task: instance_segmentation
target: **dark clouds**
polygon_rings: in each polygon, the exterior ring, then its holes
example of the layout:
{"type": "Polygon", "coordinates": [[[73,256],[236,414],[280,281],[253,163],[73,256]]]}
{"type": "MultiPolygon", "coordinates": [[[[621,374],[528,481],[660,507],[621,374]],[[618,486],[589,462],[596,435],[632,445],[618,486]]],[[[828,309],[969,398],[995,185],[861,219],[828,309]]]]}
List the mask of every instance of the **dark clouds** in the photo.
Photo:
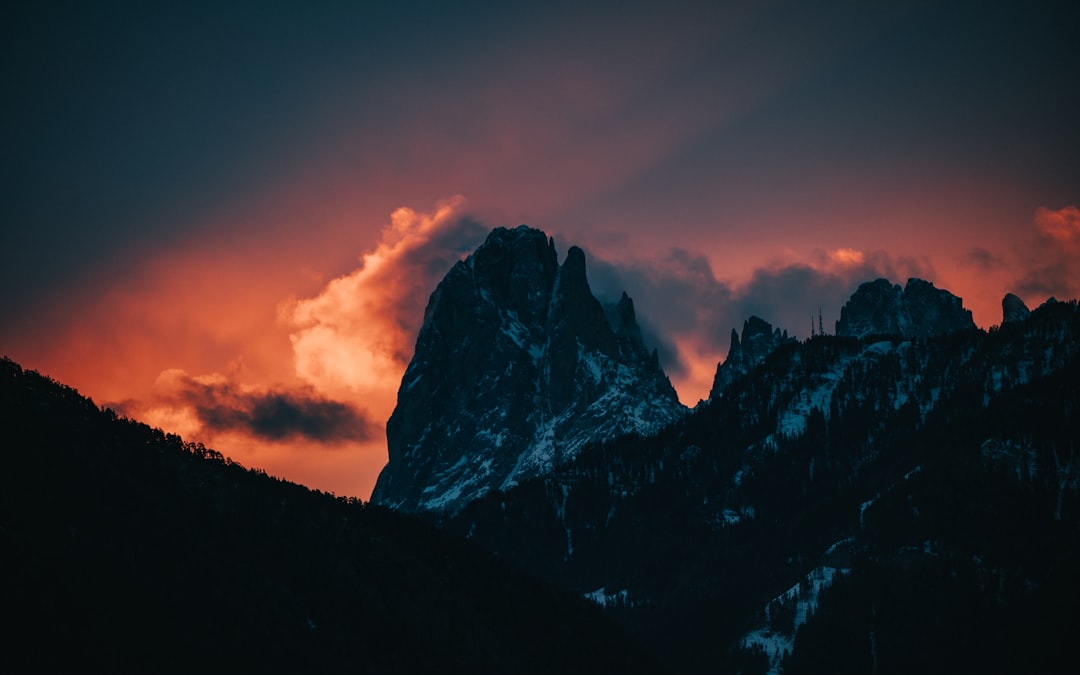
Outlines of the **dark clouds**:
{"type": "Polygon", "coordinates": [[[379,431],[379,426],[365,417],[364,413],[351,405],[322,396],[310,387],[299,387],[294,389],[245,387],[221,375],[196,377],[178,369],[162,373],[155,387],[155,405],[169,407],[192,414],[204,433],[214,434],[233,432],[272,442],[302,440],[323,444],[369,440],[379,431]]]}
{"type": "Polygon", "coordinates": [[[677,247],[651,259],[619,263],[592,256],[588,276],[595,294],[609,302],[624,290],[633,298],[647,343],[658,350],[663,367],[674,379],[688,375],[695,359],[711,360],[712,368],[726,353],[732,328],[740,329],[745,319],[754,314],[794,336],[808,337],[812,328],[816,331],[820,311],[827,334],[832,332],[841,307],[860,284],[881,277],[903,284],[910,276],[934,281],[934,270],[928,261],[893,256],[881,251],[868,253],[847,249],[817,253],[808,261],[758,268],[744,284],[717,278],[707,257],[677,247]]]}
{"type": "Polygon", "coordinates": [[[842,306],[861,283],[883,277],[900,284],[913,277],[934,281],[936,274],[929,262],[908,257],[894,257],[883,251],[864,253],[848,249],[842,249],[831,252],[820,252],[809,262],[757,269],[747,284],[738,289],[735,305],[738,315],[745,317],[754,314],[795,335],[807,337],[810,332],[810,321],[818,319],[819,313],[825,317],[825,330],[829,334],[842,306]]]}
{"type": "Polygon", "coordinates": [[[670,376],[677,377],[686,373],[688,367],[675,342],[677,337],[691,335],[717,350],[721,333],[714,329],[722,322],[732,301],[733,293],[729,285],[717,280],[707,259],[703,256],[696,256],[682,249],[671,249],[665,254],[650,261],[621,263],[590,256],[588,274],[592,291],[604,302],[614,302],[624,290],[634,300],[637,317],[647,346],[657,349],[661,365],[670,376]]]}
{"type": "Polygon", "coordinates": [[[992,252],[985,248],[976,246],[972,248],[962,256],[961,261],[963,264],[972,266],[981,273],[986,273],[995,272],[1009,267],[1009,263],[999,255],[992,252]]]}
{"type": "MultiPolygon", "coordinates": [[[[914,276],[935,281],[934,268],[925,260],[847,249],[817,252],[806,259],[757,268],[745,282],[718,278],[708,257],[685,248],[674,247],[649,258],[617,260],[589,253],[588,274],[593,293],[603,302],[615,302],[624,290],[632,297],[647,346],[657,349],[662,366],[689,399],[707,392],[707,378],[726,354],[731,328],[740,328],[747,317],[756,315],[795,336],[806,337],[822,312],[826,332],[832,332],[841,307],[860,283],[883,276],[899,284],[914,276]]],[[[322,394],[341,400],[374,400],[377,396],[390,401],[411,356],[428,297],[454,263],[470,254],[496,224],[466,214],[464,200],[456,197],[426,213],[403,208],[394,213],[379,245],[361,257],[360,267],[330,282],[314,297],[293,300],[283,307],[283,318],[290,327],[297,374],[322,394]]],[[[563,257],[570,246],[588,243],[555,234],[556,247],[563,257]]]]}

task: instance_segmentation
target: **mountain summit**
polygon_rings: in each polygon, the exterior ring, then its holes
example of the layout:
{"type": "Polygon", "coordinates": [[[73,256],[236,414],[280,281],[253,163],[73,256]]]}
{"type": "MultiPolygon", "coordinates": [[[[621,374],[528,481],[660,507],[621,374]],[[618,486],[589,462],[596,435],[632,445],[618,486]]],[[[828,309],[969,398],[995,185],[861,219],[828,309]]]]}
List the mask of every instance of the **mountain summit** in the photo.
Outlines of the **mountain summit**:
{"type": "Polygon", "coordinates": [[[539,230],[523,227],[495,229],[476,252],[453,267],[431,296],[413,357],[400,386],[397,405],[387,425],[389,462],[380,475],[371,500],[406,511],[453,512],[490,490],[508,487],[520,480],[551,472],[555,465],[572,459],[585,443],[628,433],[650,433],[686,412],[656,358],[643,344],[632,301],[626,295],[607,313],[588,287],[584,251],[572,246],[560,266],[552,239],[539,230]]]}
{"type": "Polygon", "coordinates": [[[930,282],[911,277],[903,288],[883,278],[861,284],[841,310],[840,318],[836,324],[836,334],[840,336],[863,337],[870,335],[893,335],[908,338],[923,338],[976,328],[971,311],[962,307],[962,299],[945,290],[936,288],[930,282]]]}
{"type": "Polygon", "coordinates": [[[779,328],[774,330],[771,324],[756,316],[751,316],[744,322],[741,341],[737,331],[732,328],[730,345],[727,357],[718,365],[709,399],[720,397],[726,387],[739,377],[746,375],[756,366],[764,361],[770,353],[783,344],[795,342],[794,338],[789,338],[786,331],[781,332],[779,328]]]}
{"type": "Polygon", "coordinates": [[[1002,300],[1003,318],[1002,323],[1013,323],[1026,320],[1030,315],[1030,310],[1021,298],[1012,293],[1007,293],[1002,300]]]}

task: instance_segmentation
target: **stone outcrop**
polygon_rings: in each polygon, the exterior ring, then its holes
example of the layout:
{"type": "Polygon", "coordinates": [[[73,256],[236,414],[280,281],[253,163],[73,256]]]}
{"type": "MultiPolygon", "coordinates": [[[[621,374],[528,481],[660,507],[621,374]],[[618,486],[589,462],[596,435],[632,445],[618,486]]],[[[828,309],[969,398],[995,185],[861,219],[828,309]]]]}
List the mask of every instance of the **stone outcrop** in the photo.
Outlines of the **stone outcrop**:
{"type": "Polygon", "coordinates": [[[892,284],[886,279],[880,278],[861,285],[841,310],[840,318],[836,324],[836,334],[840,336],[866,337],[872,335],[887,335],[908,338],[923,338],[976,328],[971,312],[963,307],[962,299],[945,290],[935,288],[932,283],[916,278],[909,279],[904,288],[892,284]]]}
{"type": "Polygon", "coordinates": [[[515,229],[496,229],[473,255],[453,267],[431,296],[413,358],[403,378],[396,407],[387,425],[389,461],[379,478],[371,500],[403,510],[452,513],[488,491],[551,472],[558,464],[571,460],[585,443],[628,433],[651,433],[686,412],[653,353],[643,345],[632,302],[625,293],[609,315],[592,293],[587,280],[585,254],[572,246],[560,266],[553,241],[540,231],[523,226],[515,229]]]}

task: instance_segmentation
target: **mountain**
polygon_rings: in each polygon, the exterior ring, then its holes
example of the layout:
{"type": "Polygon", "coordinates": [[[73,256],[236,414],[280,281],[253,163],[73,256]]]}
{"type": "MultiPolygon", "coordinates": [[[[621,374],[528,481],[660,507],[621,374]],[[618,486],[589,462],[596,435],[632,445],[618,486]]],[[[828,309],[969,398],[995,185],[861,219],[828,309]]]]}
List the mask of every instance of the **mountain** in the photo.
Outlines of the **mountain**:
{"type": "Polygon", "coordinates": [[[903,289],[884,278],[862,284],[842,308],[840,318],[836,324],[836,336],[865,337],[873,335],[896,335],[908,338],[922,338],[976,328],[970,310],[964,309],[960,298],[944,290],[935,288],[932,283],[916,278],[910,278],[903,289]]]}
{"type": "Polygon", "coordinates": [[[248,470],[209,449],[104,411],[76,392],[5,359],[0,362],[0,596],[8,621],[0,639],[0,669],[4,672],[239,672],[448,673],[661,672],[655,662],[588,601],[526,575],[482,550],[418,520],[351,499],[338,498],[248,470]]]}
{"type": "Polygon", "coordinates": [[[686,413],[657,359],[643,344],[632,301],[626,295],[608,312],[589,290],[583,250],[572,246],[560,266],[553,241],[540,231],[523,226],[513,229],[497,228],[471,256],[453,266],[429,299],[412,360],[402,380],[396,407],[387,425],[389,461],[379,477],[371,500],[403,511],[451,514],[488,491],[508,488],[520,481],[550,473],[554,467],[573,459],[585,444],[627,433],[650,434],[686,413]]]}
{"type": "Polygon", "coordinates": [[[710,399],[720,397],[727,386],[740,377],[747,375],[771,353],[780,346],[789,342],[794,342],[794,338],[789,338],[786,331],[774,330],[771,324],[756,316],[752,316],[744,322],[741,341],[736,329],[732,329],[730,345],[727,357],[718,365],[712,388],[709,395],[710,399]]]}
{"type": "Polygon", "coordinates": [[[908,298],[877,282],[862,287],[847,307],[847,327],[866,326],[867,337],[823,336],[782,344],[717,396],[651,436],[628,436],[589,445],[552,472],[471,502],[443,526],[604,607],[675,672],[1043,672],[1071,658],[1069,637],[1079,627],[1074,610],[1080,594],[1080,349],[1080,309],[1075,302],[1047,302],[1024,319],[989,330],[944,330],[958,324],[931,309],[948,307],[948,317],[964,316],[957,299],[921,281],[908,298]],[[878,334],[885,318],[866,297],[877,292],[908,313],[891,336],[878,334]]]}
{"type": "Polygon", "coordinates": [[[1030,314],[1030,310],[1020,297],[1008,292],[1002,299],[1003,319],[1003,323],[1017,322],[1027,319],[1030,314]]]}

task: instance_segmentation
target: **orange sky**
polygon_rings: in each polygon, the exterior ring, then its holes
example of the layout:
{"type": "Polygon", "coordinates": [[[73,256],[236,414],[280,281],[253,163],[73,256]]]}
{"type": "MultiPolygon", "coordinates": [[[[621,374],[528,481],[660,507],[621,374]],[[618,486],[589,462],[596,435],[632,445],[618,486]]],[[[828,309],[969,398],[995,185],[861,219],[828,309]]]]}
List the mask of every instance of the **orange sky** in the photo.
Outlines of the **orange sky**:
{"type": "MultiPolygon", "coordinates": [[[[147,257],[93,291],[54,299],[23,328],[24,341],[8,342],[9,355],[137,418],[215,447],[243,464],[338,494],[367,496],[385,460],[384,421],[389,417],[426,301],[440,274],[420,269],[436,259],[444,273],[466,249],[447,250],[436,238],[475,240],[486,231],[476,225],[460,226],[469,204],[459,196],[420,212],[404,207],[385,217],[379,239],[354,261],[353,268],[336,277],[317,273],[302,242],[285,247],[272,236],[245,242],[242,250],[195,242],[147,257]],[[195,413],[196,398],[177,396],[176,373],[207,382],[224,382],[256,394],[278,388],[307,388],[326,399],[346,402],[360,409],[373,430],[366,439],[317,442],[305,437],[267,440],[243,428],[210,428],[195,413]]],[[[929,253],[843,247],[798,251],[792,246],[755,248],[744,245],[710,254],[699,250],[709,265],[703,278],[685,259],[664,258],[665,251],[626,234],[617,246],[588,248],[594,258],[627,266],[626,277],[639,284],[651,274],[652,293],[661,295],[673,278],[701,295],[702,303],[719,288],[730,292],[726,307],[701,308],[701,313],[683,318],[665,338],[677,353],[683,368],[671,378],[685,403],[692,405],[706,395],[717,363],[726,351],[727,333],[742,323],[733,312],[753,299],[752,264],[759,264],[759,275],[801,269],[826,282],[851,285],[881,272],[902,283],[907,273],[923,275],[961,295],[983,328],[1000,321],[1000,297],[1017,282],[1026,252],[1052,246],[1071,252],[1073,261],[1080,252],[1080,214],[1074,208],[1034,211],[1017,231],[1028,239],[987,251],[1012,265],[997,267],[963,262],[970,245],[963,238],[936,237],[929,253]],[[709,330],[709,321],[730,317],[726,330],[709,330]],[[617,256],[626,250],[643,252],[619,262],[617,256]],[[739,258],[756,254],[749,266],[739,258]],[[739,276],[720,277],[724,268],[739,276]]],[[[804,338],[817,306],[789,308],[789,317],[809,308],[805,322],[785,323],[773,315],[764,317],[804,338]]],[[[638,314],[645,323],[664,300],[647,292],[637,295],[638,314]]],[[[822,299],[827,327],[839,316],[836,297],[822,299]]],[[[555,231],[560,255],[572,243],[555,231]]],[[[1025,298],[1032,306],[1046,299],[1028,294],[1025,298]]]]}

